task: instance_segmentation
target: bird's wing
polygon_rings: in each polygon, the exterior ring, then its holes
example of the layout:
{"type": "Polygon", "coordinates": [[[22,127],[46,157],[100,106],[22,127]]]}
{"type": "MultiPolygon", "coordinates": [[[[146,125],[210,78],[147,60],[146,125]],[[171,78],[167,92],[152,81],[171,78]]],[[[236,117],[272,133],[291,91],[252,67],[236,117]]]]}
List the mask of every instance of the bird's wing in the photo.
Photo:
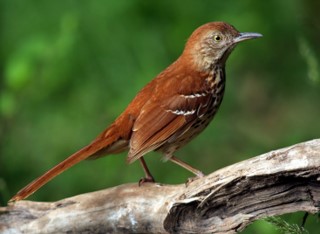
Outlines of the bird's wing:
{"type": "Polygon", "coordinates": [[[132,134],[130,142],[130,148],[127,160],[130,163],[147,153],[158,148],[169,140],[171,141],[176,137],[188,130],[197,117],[198,117],[204,113],[211,95],[204,92],[197,93],[184,95],[180,94],[171,95],[167,98],[158,100],[150,99],[144,106],[135,122],[132,130],[132,134]]]}

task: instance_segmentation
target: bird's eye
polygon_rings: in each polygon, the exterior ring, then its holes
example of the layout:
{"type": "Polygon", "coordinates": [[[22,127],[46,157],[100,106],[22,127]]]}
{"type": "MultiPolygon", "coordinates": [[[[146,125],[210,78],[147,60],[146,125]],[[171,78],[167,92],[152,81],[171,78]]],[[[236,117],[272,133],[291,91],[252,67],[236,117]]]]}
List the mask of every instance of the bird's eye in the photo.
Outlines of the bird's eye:
{"type": "Polygon", "coordinates": [[[220,35],[216,35],[213,37],[214,41],[218,42],[222,40],[222,37],[220,35]]]}

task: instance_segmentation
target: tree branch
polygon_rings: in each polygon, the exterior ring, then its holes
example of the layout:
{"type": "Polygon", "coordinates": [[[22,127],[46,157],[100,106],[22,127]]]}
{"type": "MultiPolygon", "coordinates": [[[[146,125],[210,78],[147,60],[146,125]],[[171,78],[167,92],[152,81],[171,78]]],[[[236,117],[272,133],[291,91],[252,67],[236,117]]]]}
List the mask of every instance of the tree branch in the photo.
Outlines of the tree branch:
{"type": "Polygon", "coordinates": [[[305,211],[315,213],[320,211],[320,139],[318,139],[270,152],[229,166],[188,184],[174,185],[150,184],[146,183],[139,187],[137,184],[126,184],[100,191],[75,196],[51,203],[45,202],[20,201],[0,209],[0,232],[11,233],[79,233],[172,233],[177,232],[188,233],[234,233],[242,230],[253,221],[265,217],[299,211],[305,211]]]}

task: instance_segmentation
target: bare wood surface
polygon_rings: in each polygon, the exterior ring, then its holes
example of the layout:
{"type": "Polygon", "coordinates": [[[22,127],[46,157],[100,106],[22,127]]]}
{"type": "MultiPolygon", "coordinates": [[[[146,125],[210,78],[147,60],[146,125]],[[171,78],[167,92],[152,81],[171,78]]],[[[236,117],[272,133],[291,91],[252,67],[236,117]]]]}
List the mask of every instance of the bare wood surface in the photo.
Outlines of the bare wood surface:
{"type": "Polygon", "coordinates": [[[299,211],[305,211],[315,213],[320,211],[320,138],[267,153],[235,164],[219,170],[209,175],[185,185],[144,184],[140,187],[136,184],[126,184],[100,191],[80,195],[68,198],[55,202],[42,202],[22,201],[0,208],[0,233],[7,233],[234,233],[242,230],[253,221],[263,217],[299,211]]]}

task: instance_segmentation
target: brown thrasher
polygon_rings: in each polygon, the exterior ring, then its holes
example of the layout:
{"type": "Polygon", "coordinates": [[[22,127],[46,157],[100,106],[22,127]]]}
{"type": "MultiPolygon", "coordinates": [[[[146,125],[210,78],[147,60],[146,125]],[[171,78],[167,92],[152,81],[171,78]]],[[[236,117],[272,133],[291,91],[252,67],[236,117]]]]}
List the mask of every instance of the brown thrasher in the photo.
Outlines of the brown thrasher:
{"type": "Polygon", "coordinates": [[[183,167],[198,176],[203,176],[202,172],[174,157],[173,153],[192,139],[205,129],[215,114],[223,98],[225,83],[225,62],[238,42],[263,36],[257,33],[240,33],[232,26],[223,22],[212,22],[201,26],[194,31],[188,40],[181,56],[142,89],[119,117],[91,143],[73,154],[18,192],[10,201],[16,201],[26,198],[56,176],[77,163],[88,158],[97,158],[109,154],[115,154],[129,149],[127,162],[131,163],[139,159],[145,173],[145,178],[140,182],[155,182],[146,165],[143,156],[150,151],[160,151],[165,158],[183,167]]]}

